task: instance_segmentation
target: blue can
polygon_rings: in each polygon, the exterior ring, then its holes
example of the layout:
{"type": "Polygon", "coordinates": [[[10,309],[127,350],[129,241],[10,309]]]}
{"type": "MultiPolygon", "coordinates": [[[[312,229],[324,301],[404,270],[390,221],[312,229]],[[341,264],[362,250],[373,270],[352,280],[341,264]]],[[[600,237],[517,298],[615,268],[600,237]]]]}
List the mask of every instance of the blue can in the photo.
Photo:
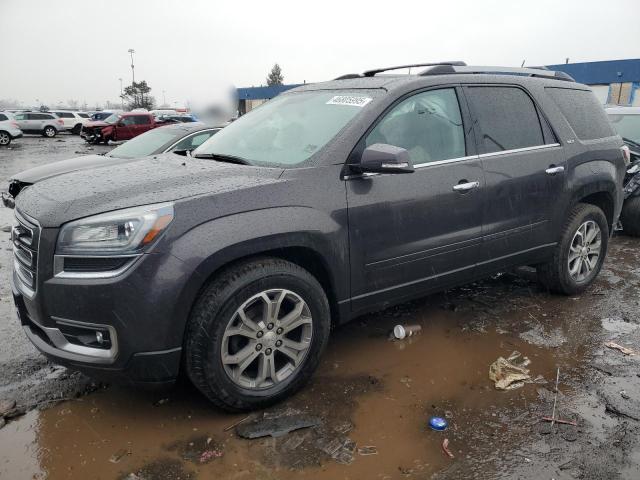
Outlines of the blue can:
{"type": "Polygon", "coordinates": [[[448,422],[445,418],[433,416],[429,420],[429,427],[434,430],[437,431],[442,431],[446,430],[448,426],[448,422]]]}

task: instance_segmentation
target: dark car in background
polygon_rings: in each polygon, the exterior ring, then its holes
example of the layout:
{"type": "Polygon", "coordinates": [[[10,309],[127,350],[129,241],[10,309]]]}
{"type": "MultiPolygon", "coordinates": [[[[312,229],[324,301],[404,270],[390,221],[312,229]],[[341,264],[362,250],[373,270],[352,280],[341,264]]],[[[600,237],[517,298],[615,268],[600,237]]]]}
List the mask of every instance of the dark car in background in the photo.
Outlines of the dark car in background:
{"type": "Polygon", "coordinates": [[[9,181],[8,191],[1,194],[3,205],[9,208],[13,208],[18,194],[26,187],[43,180],[66,173],[120,163],[130,162],[134,159],[157,154],[170,152],[181,155],[185,155],[199,146],[223,127],[219,126],[206,126],[202,124],[176,124],[166,126],[149,131],[129,141],[102,155],[86,155],[39,166],[13,175],[9,181]]]}
{"type": "Polygon", "coordinates": [[[120,165],[70,173],[36,183],[17,197],[12,237],[14,246],[13,297],[25,334],[38,349],[54,361],[96,376],[152,385],[172,383],[181,371],[216,405],[232,411],[260,408],[284,398],[302,387],[318,366],[332,327],[366,313],[522,265],[536,266],[540,281],[551,290],[571,296],[582,292],[594,281],[606,256],[609,237],[622,207],[625,160],[621,142],[592,91],[564,74],[545,70],[474,67],[459,62],[413,65],[414,75],[392,75],[382,68],[289,90],[231,123],[185,158],[167,153],[120,165]]]}

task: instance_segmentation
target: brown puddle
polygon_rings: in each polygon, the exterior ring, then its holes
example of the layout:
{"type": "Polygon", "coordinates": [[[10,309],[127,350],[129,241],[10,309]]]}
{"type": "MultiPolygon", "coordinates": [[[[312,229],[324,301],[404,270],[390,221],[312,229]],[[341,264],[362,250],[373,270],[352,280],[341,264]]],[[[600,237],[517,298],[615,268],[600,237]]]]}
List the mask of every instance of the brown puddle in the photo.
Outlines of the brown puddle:
{"type": "MultiPolygon", "coordinates": [[[[514,391],[496,391],[488,378],[488,366],[499,356],[507,357],[515,349],[531,358],[531,375],[553,380],[558,362],[570,370],[587,348],[569,343],[563,348],[539,348],[500,328],[518,325],[542,311],[553,309],[553,304],[571,301],[539,294],[533,303],[526,287],[516,295],[520,305],[504,298],[500,322],[487,317],[487,307],[466,300],[469,292],[459,290],[455,301],[467,306],[453,312],[439,295],[360,319],[334,333],[325,357],[311,384],[293,398],[271,411],[295,410],[322,417],[323,427],[302,430],[277,438],[245,440],[225,428],[246,416],[225,414],[209,406],[199,394],[187,385],[167,393],[151,393],[115,387],[39,412],[35,411],[0,430],[0,478],[99,479],[125,478],[131,472],[141,473],[141,478],[280,478],[317,478],[322,479],[427,477],[456,461],[445,456],[440,444],[448,437],[451,451],[458,459],[482,447],[477,440],[511,435],[499,420],[505,411],[526,412],[527,403],[536,402],[538,385],[528,384],[514,391]],[[347,438],[355,441],[357,447],[376,446],[377,454],[363,456],[356,451],[351,465],[338,464],[320,446],[347,438]],[[388,333],[396,323],[420,323],[424,328],[418,336],[401,341],[388,341],[388,333]],[[450,424],[446,433],[431,431],[427,424],[430,415],[448,416],[450,424]]],[[[510,280],[503,280],[501,288],[511,291],[510,280]]],[[[549,326],[562,327],[553,318],[549,315],[549,326]]]]}

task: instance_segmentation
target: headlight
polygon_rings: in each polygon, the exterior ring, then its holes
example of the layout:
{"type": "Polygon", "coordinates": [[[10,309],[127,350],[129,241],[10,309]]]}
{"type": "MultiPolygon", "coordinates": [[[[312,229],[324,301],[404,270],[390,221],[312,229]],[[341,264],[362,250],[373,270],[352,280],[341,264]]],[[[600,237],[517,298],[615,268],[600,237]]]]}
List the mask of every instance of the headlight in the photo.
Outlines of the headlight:
{"type": "Polygon", "coordinates": [[[58,237],[56,253],[63,255],[104,255],[137,253],[156,240],[172,221],[174,216],[173,203],[168,203],[159,204],[120,210],[81,219],[63,225],[58,237]]]}

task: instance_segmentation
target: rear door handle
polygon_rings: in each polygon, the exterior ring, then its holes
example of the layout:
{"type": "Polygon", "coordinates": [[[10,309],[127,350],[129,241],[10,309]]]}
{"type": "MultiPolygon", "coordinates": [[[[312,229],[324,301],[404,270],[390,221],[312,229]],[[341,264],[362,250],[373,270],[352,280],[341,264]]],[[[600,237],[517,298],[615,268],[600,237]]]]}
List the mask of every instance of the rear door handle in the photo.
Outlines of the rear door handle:
{"type": "Polygon", "coordinates": [[[544,171],[549,175],[555,175],[555,174],[564,172],[564,167],[562,166],[552,166],[548,168],[544,171]]]}
{"type": "Polygon", "coordinates": [[[461,183],[454,185],[453,188],[454,191],[463,192],[471,190],[479,187],[480,185],[479,181],[472,181],[474,182],[461,183]]]}

